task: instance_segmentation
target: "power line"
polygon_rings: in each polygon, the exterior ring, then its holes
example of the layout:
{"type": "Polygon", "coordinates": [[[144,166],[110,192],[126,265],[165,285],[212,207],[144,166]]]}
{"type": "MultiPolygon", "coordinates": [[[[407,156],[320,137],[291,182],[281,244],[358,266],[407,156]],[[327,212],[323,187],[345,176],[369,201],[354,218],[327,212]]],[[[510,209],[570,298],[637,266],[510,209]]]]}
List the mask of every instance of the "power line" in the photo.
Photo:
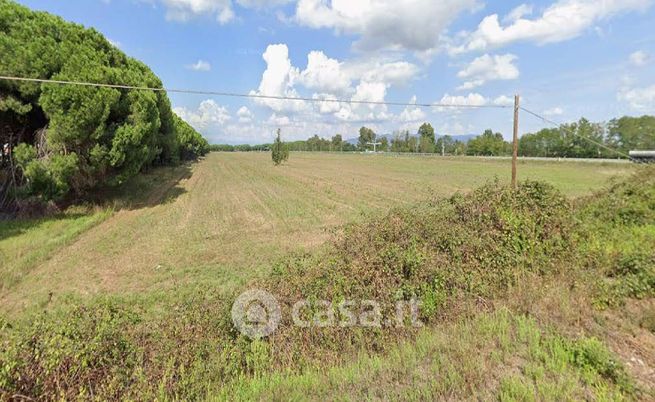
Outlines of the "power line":
{"type": "Polygon", "coordinates": [[[443,108],[451,108],[455,109],[459,108],[480,109],[486,108],[505,109],[511,107],[506,105],[484,104],[480,105],[433,103],[431,104],[376,101],[337,99],[324,99],[301,97],[296,97],[238,93],[229,92],[166,88],[157,88],[115,84],[95,83],[87,82],[32,78],[8,76],[0,76],[0,80],[22,82],[42,83],[46,84],[69,85],[92,87],[134,90],[201,95],[244,98],[276,100],[299,101],[322,103],[322,102],[373,105],[396,106],[434,108],[438,107],[443,108]]]}
{"type": "Polygon", "coordinates": [[[543,121],[544,122],[555,126],[561,130],[565,130],[569,132],[575,136],[580,138],[619,155],[627,158],[633,160],[631,156],[620,151],[610,147],[602,143],[577,133],[572,129],[568,129],[564,127],[562,123],[558,123],[539,114],[520,106],[520,109],[529,114],[543,121]]]}

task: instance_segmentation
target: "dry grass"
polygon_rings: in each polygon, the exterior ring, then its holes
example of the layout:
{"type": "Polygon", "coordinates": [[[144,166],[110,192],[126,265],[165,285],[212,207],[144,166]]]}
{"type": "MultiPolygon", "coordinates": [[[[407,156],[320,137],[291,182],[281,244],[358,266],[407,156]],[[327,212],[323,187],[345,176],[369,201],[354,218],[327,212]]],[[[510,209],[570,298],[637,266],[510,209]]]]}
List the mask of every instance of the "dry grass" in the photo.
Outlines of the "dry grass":
{"type": "MultiPolygon", "coordinates": [[[[217,283],[229,290],[259,275],[267,274],[272,260],[292,250],[309,249],[321,244],[328,236],[331,228],[373,214],[383,213],[393,205],[410,203],[432,196],[446,196],[458,191],[467,191],[495,177],[508,178],[510,170],[508,161],[461,158],[420,158],[352,155],[293,154],[288,165],[273,168],[269,153],[231,154],[213,154],[194,166],[190,175],[183,174],[186,167],[167,171],[167,181],[152,191],[131,187],[137,194],[126,195],[142,201],[126,208],[91,219],[86,214],[58,224],[46,222],[19,233],[0,226],[0,250],[2,254],[0,302],[5,313],[17,313],[27,308],[61,300],[68,294],[84,297],[101,293],[128,294],[146,291],[171,289],[184,284],[217,283]],[[56,237],[68,230],[72,234],[45,247],[43,239],[56,237]],[[8,281],[7,272],[20,272],[8,281]],[[82,225],[80,219],[93,222],[82,225]],[[175,184],[179,175],[184,178],[175,184]]],[[[632,165],[580,163],[521,162],[520,178],[545,179],[569,195],[581,195],[600,187],[611,176],[631,172],[632,165]]]]}

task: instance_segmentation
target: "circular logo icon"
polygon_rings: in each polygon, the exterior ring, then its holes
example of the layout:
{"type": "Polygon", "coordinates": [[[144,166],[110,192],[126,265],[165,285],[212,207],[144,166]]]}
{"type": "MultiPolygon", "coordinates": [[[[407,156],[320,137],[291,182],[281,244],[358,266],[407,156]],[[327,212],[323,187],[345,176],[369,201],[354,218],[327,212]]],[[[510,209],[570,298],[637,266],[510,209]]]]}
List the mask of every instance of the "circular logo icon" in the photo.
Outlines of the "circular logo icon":
{"type": "Polygon", "coordinates": [[[235,301],[232,307],[231,314],[233,323],[240,333],[253,339],[259,339],[271,335],[277,328],[281,319],[281,311],[280,306],[274,296],[267,292],[262,290],[250,290],[241,294],[235,301]]]}

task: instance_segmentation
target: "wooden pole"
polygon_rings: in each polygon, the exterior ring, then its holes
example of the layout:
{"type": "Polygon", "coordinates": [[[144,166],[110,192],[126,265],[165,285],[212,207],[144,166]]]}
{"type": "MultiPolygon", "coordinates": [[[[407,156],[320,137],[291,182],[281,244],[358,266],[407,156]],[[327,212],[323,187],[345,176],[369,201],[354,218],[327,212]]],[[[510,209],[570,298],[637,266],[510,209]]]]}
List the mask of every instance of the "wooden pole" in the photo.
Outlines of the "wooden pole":
{"type": "Polygon", "coordinates": [[[515,189],[517,185],[517,170],[518,148],[518,140],[519,120],[519,116],[520,100],[519,95],[515,95],[514,108],[514,114],[513,137],[513,144],[512,167],[512,185],[515,189]]]}

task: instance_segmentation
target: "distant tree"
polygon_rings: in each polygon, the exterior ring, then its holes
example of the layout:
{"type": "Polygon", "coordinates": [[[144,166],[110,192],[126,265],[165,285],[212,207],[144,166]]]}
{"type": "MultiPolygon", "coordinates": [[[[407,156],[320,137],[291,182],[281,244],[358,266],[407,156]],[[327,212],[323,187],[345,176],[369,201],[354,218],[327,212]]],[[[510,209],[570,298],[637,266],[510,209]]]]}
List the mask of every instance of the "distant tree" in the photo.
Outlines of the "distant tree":
{"type": "Polygon", "coordinates": [[[504,141],[502,134],[493,132],[492,130],[488,129],[481,135],[469,141],[467,148],[467,155],[486,156],[497,156],[509,154],[510,144],[504,141]]]}
{"type": "Polygon", "coordinates": [[[611,120],[609,124],[609,135],[608,142],[611,147],[616,148],[625,153],[631,150],[655,150],[655,116],[650,116],[646,115],[639,117],[630,117],[626,116],[618,119],[611,120]]]}
{"type": "Polygon", "coordinates": [[[407,148],[408,152],[415,153],[419,151],[419,140],[416,136],[412,136],[408,138],[407,139],[407,148]]]}
{"type": "Polygon", "coordinates": [[[371,129],[366,127],[362,127],[359,131],[358,147],[362,150],[368,149],[369,145],[367,144],[374,141],[376,136],[375,132],[371,129]]]}
{"type": "Polygon", "coordinates": [[[456,140],[453,147],[454,149],[453,154],[456,155],[465,155],[467,154],[468,144],[462,141],[461,141],[456,140]]]}
{"type": "Polygon", "coordinates": [[[381,144],[378,149],[381,151],[386,152],[389,150],[389,143],[387,138],[386,137],[382,137],[381,141],[380,139],[380,144],[381,144]]]}
{"type": "Polygon", "coordinates": [[[435,145],[435,152],[439,153],[443,150],[446,155],[455,154],[455,149],[456,141],[452,137],[448,135],[444,135],[438,139],[435,145]]]}
{"type": "Polygon", "coordinates": [[[434,152],[435,142],[435,132],[433,127],[428,123],[423,123],[418,130],[419,142],[420,140],[419,147],[420,152],[425,153],[430,153],[434,152]]]}
{"type": "Polygon", "coordinates": [[[332,143],[333,150],[336,151],[342,150],[343,140],[342,136],[339,134],[338,134],[332,137],[332,139],[331,143],[332,143]]]}
{"type": "Polygon", "coordinates": [[[210,151],[213,152],[234,152],[235,150],[235,146],[226,144],[214,144],[210,145],[210,151]]]}
{"type": "Polygon", "coordinates": [[[276,138],[271,148],[272,155],[272,159],[275,165],[277,166],[284,162],[288,160],[289,156],[289,150],[287,146],[282,142],[281,137],[281,131],[282,130],[278,129],[276,138]]]}
{"type": "Polygon", "coordinates": [[[400,131],[397,131],[393,133],[393,138],[391,142],[391,151],[394,152],[406,152],[406,150],[405,133],[404,133],[400,131]]]}
{"type": "Polygon", "coordinates": [[[519,153],[521,156],[538,157],[552,157],[565,156],[567,147],[565,144],[565,139],[561,134],[560,129],[556,128],[545,128],[536,133],[525,133],[519,140],[519,153]]]}

